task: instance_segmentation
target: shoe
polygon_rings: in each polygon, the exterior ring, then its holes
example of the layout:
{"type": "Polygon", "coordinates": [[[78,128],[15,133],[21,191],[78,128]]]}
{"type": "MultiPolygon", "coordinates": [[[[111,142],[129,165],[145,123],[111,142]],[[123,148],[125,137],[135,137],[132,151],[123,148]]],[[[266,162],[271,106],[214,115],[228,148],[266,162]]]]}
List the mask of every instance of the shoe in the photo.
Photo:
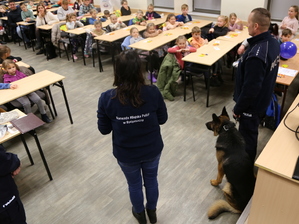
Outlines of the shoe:
{"type": "Polygon", "coordinates": [[[36,51],[37,50],[41,49],[41,44],[37,43],[35,47],[36,51]]]}
{"type": "Polygon", "coordinates": [[[134,212],[133,207],[132,210],[133,215],[137,220],[139,224],[147,224],[147,222],[145,214],[145,209],[143,212],[139,213],[134,212]]]}
{"type": "Polygon", "coordinates": [[[31,48],[32,46],[33,45],[29,42],[26,43],[27,48],[31,48]]]}
{"type": "Polygon", "coordinates": [[[73,55],[73,59],[76,60],[79,58],[74,54],[73,55]]]}
{"type": "Polygon", "coordinates": [[[43,121],[47,123],[51,123],[53,121],[46,115],[48,114],[42,114],[41,117],[43,121]]]}
{"type": "Polygon", "coordinates": [[[37,55],[44,54],[44,50],[40,49],[42,50],[40,50],[35,54],[37,55]]]}
{"type": "Polygon", "coordinates": [[[146,209],[147,213],[149,219],[151,224],[153,224],[157,222],[156,209],[146,209]]]}

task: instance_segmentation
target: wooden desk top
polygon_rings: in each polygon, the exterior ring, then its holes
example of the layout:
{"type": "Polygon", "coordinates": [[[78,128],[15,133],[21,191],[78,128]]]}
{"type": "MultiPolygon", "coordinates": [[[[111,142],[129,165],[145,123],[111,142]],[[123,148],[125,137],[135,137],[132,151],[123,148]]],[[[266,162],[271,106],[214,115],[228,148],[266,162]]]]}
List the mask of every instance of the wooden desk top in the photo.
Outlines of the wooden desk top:
{"type": "Polygon", "coordinates": [[[250,37],[249,32],[248,34],[248,29],[247,27],[243,27],[245,28],[241,31],[242,30],[239,30],[228,32],[228,34],[224,36],[218,37],[217,39],[221,40],[225,40],[232,41],[237,43],[241,43],[242,42],[246,39],[250,37]]]}
{"type": "Polygon", "coordinates": [[[55,24],[63,22],[64,21],[58,21],[50,25],[46,24],[47,25],[42,25],[37,27],[38,29],[47,30],[51,30],[52,28],[55,24]]]}
{"type": "Polygon", "coordinates": [[[56,73],[46,70],[40,72],[17,81],[13,82],[13,83],[18,85],[18,88],[14,89],[7,89],[1,90],[0,99],[0,105],[4,104],[22,96],[26,95],[34,91],[41,89],[59,81],[63,80],[65,77],[56,73]]]}
{"type": "Polygon", "coordinates": [[[176,39],[179,35],[184,35],[191,32],[193,27],[195,26],[202,27],[212,23],[212,21],[200,20],[202,21],[194,21],[187,23],[183,26],[173,29],[162,32],[162,33],[155,37],[151,37],[130,45],[130,47],[135,48],[142,50],[149,51],[153,50],[171,41],[176,39]]]}
{"type": "Polygon", "coordinates": [[[146,27],[144,26],[137,25],[132,25],[112,32],[93,38],[96,40],[106,41],[109,42],[113,42],[120,39],[130,35],[130,29],[133,27],[135,27],[139,30],[137,31],[141,31],[145,30],[146,27]]]}
{"type": "Polygon", "coordinates": [[[19,22],[17,22],[17,25],[29,26],[30,25],[35,25],[35,23],[33,22],[30,23],[23,21],[19,22]]]}
{"type": "MultiPolygon", "coordinates": [[[[94,25],[88,25],[74,29],[65,31],[68,33],[74,34],[76,35],[80,35],[86,33],[86,30],[91,29],[95,28],[94,27],[94,25]]],[[[111,23],[107,21],[106,21],[102,23],[102,27],[105,27],[111,23]]]]}
{"type": "Polygon", "coordinates": [[[19,66],[23,66],[27,68],[28,68],[31,66],[21,61],[19,61],[15,63],[19,66]]]}
{"type": "MultiPolygon", "coordinates": [[[[21,134],[21,132],[19,131],[15,128],[14,127],[15,131],[14,133],[10,133],[7,131],[4,137],[0,138],[0,144],[1,144],[21,134]]],[[[19,117],[27,115],[25,114],[21,111],[19,109],[15,109],[12,111],[17,111],[19,115],[19,117]]],[[[10,122],[9,122],[5,124],[10,124],[10,122]]]]}
{"type": "Polygon", "coordinates": [[[210,66],[212,65],[236,45],[234,42],[226,40],[222,40],[214,39],[207,44],[197,49],[197,51],[193,53],[191,53],[183,58],[184,61],[210,66]]]}
{"type": "Polygon", "coordinates": [[[8,20],[8,17],[6,16],[4,17],[0,17],[0,20],[8,20]]]}
{"type": "MultiPolygon", "coordinates": [[[[285,127],[282,120],[280,124],[272,136],[255,163],[256,166],[260,168],[276,174],[283,177],[296,182],[299,183],[298,181],[292,179],[292,176],[299,153],[299,142],[296,138],[294,132],[292,132],[285,127]]],[[[286,122],[288,127],[294,130],[298,127],[299,123],[299,107],[297,106],[295,110],[287,117],[286,122]]],[[[291,106],[286,114],[288,114],[299,102],[299,95],[298,95],[291,106]]]]}

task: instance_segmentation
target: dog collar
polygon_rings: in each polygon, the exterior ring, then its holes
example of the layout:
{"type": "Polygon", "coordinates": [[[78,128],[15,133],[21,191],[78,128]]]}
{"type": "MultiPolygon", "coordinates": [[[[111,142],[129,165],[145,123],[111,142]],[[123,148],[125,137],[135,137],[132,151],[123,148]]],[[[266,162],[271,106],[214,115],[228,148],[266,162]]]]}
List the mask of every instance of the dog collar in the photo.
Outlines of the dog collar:
{"type": "Polygon", "coordinates": [[[222,127],[224,131],[228,131],[230,128],[235,127],[235,124],[234,123],[230,123],[228,124],[222,126],[222,127]]]}

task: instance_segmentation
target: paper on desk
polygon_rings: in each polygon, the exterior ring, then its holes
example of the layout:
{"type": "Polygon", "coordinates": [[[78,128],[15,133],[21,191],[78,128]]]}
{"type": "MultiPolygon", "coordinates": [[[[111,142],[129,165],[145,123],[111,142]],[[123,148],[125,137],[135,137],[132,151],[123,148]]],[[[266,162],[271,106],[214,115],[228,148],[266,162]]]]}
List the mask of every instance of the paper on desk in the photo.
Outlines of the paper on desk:
{"type": "Polygon", "coordinates": [[[215,50],[220,50],[220,48],[218,47],[214,47],[215,50]]]}
{"type": "Polygon", "coordinates": [[[279,66],[278,74],[285,75],[293,77],[295,77],[298,72],[299,71],[291,69],[280,67],[279,66]]]}

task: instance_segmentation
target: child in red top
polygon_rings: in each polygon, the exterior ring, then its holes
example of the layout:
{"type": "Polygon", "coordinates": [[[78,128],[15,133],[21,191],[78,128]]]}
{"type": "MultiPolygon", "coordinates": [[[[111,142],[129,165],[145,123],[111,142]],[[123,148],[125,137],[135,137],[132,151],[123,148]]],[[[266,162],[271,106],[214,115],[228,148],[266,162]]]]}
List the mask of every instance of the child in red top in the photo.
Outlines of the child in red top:
{"type": "Polygon", "coordinates": [[[168,49],[168,53],[174,53],[177,60],[179,64],[181,69],[184,69],[184,62],[182,59],[183,57],[187,55],[191,52],[196,52],[196,48],[189,46],[188,46],[186,37],[181,35],[176,40],[176,44],[175,46],[168,49]]]}

